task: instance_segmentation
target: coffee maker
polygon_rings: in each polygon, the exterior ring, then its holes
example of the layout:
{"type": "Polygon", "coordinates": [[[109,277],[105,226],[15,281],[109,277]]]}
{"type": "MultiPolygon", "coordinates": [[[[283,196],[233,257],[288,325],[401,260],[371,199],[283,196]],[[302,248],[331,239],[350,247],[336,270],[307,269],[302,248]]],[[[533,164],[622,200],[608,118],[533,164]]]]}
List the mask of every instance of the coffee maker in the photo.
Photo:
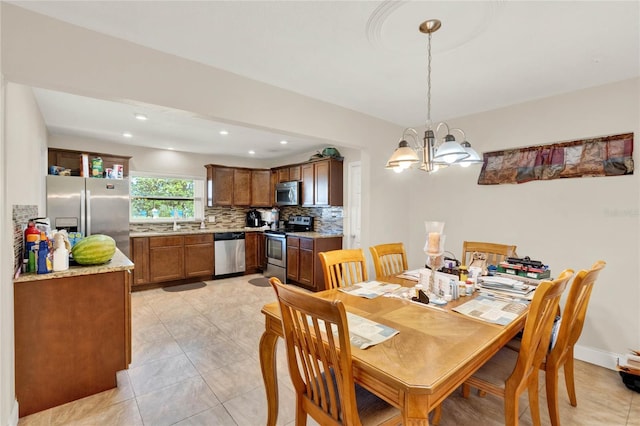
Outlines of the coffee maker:
{"type": "Polygon", "coordinates": [[[246,226],[249,227],[261,227],[263,223],[261,214],[258,210],[255,209],[249,210],[246,215],[246,226]]]}

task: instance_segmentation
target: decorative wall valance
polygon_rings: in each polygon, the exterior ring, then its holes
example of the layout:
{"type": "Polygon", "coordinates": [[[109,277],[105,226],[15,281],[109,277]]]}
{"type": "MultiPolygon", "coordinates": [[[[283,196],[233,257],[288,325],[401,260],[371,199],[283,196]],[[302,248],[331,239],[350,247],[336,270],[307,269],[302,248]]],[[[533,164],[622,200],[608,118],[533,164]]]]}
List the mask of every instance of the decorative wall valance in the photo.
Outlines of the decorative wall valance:
{"type": "Polygon", "coordinates": [[[546,180],[564,178],[595,176],[615,176],[633,174],[634,167],[633,158],[633,133],[622,134],[609,136],[514,149],[490,152],[484,153],[484,163],[478,179],[478,185],[488,185],[514,183],[524,183],[534,180],[546,180]]]}

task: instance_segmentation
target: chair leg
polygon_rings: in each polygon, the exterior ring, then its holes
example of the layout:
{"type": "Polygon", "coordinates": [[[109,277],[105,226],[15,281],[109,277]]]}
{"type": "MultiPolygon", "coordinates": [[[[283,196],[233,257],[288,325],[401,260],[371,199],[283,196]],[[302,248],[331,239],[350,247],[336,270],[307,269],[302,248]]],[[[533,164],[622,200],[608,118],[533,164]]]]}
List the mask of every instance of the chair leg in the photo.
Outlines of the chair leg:
{"type": "Polygon", "coordinates": [[[552,426],[559,426],[560,422],[558,402],[558,376],[559,372],[557,366],[554,368],[547,364],[545,374],[545,383],[547,403],[549,414],[552,426]]]}
{"type": "Polygon", "coordinates": [[[538,382],[538,374],[537,370],[532,373],[533,375],[529,383],[528,388],[529,405],[532,422],[534,426],[541,426],[541,419],[539,407],[538,382]]]}
{"type": "Polygon", "coordinates": [[[566,386],[570,402],[573,407],[577,407],[577,400],[575,388],[574,377],[574,361],[573,346],[567,350],[564,366],[564,373],[566,386]]]}
{"type": "Polygon", "coordinates": [[[518,397],[514,395],[504,395],[504,408],[505,422],[505,426],[518,426],[518,397]]]}
{"type": "Polygon", "coordinates": [[[301,402],[299,400],[296,405],[295,424],[297,426],[306,426],[307,424],[307,413],[304,409],[301,402]]]}

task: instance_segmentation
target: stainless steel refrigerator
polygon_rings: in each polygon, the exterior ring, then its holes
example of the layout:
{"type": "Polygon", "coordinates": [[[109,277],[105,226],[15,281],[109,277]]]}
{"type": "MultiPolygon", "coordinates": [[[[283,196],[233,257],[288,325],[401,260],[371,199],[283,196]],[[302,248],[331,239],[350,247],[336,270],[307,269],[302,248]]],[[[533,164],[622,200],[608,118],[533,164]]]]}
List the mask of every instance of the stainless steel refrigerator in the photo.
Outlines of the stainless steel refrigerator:
{"type": "Polygon", "coordinates": [[[72,232],[81,232],[85,236],[95,234],[105,234],[110,236],[114,239],[119,250],[129,257],[129,179],[106,179],[47,175],[47,215],[50,220],[51,227],[57,229],[66,229],[72,232]]]}

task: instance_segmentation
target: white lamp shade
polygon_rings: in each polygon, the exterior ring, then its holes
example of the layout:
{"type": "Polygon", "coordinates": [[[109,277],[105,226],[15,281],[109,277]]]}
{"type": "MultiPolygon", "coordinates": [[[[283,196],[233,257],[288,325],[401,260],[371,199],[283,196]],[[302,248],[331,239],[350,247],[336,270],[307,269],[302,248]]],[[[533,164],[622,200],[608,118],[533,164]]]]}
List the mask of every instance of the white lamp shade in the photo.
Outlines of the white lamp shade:
{"type": "Polygon", "coordinates": [[[479,154],[474,150],[468,142],[463,142],[462,146],[469,155],[468,157],[462,160],[457,163],[462,167],[467,167],[473,164],[482,164],[483,161],[479,154]]]}
{"type": "Polygon", "coordinates": [[[403,168],[403,169],[411,167],[411,165],[420,161],[420,160],[416,152],[411,148],[407,146],[402,146],[402,142],[401,145],[395,150],[390,158],[387,163],[387,167],[394,167],[398,166],[403,168]]]}
{"type": "Polygon", "coordinates": [[[443,161],[448,164],[453,164],[470,156],[461,145],[455,141],[448,141],[439,146],[435,153],[434,158],[437,162],[443,161]]]}

